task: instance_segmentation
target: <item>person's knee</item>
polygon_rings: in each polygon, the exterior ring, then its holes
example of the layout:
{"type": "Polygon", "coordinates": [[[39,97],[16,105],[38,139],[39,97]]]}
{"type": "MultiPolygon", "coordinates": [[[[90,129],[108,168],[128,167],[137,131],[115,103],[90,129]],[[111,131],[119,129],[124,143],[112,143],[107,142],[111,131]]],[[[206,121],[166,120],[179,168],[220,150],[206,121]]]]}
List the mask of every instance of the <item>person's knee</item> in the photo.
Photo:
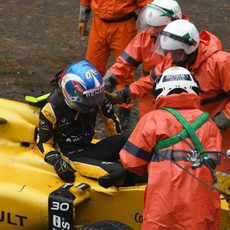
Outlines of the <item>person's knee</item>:
{"type": "Polygon", "coordinates": [[[100,186],[107,188],[113,186],[119,186],[123,184],[125,179],[125,171],[122,165],[118,163],[110,162],[102,162],[102,166],[104,163],[104,165],[103,169],[107,171],[108,173],[108,175],[100,177],[98,181],[100,186]],[[111,164],[108,164],[109,163],[111,164]]]}
{"type": "Polygon", "coordinates": [[[116,135],[116,139],[115,139],[118,145],[122,146],[123,148],[123,146],[127,141],[130,135],[131,135],[131,131],[130,130],[126,130],[124,131],[120,134],[118,134],[116,135]]]}
{"type": "Polygon", "coordinates": [[[113,186],[119,187],[120,186],[124,184],[125,177],[125,173],[123,172],[116,172],[116,173],[105,175],[107,176],[100,177],[98,181],[99,185],[105,188],[107,188],[113,186]]]}

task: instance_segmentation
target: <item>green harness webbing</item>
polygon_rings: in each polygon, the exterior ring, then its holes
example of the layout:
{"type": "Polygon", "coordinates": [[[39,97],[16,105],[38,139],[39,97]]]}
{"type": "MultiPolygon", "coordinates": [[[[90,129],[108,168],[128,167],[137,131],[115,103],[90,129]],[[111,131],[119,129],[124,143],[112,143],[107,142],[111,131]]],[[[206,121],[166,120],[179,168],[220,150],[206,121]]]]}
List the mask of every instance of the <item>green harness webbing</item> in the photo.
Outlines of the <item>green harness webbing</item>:
{"type": "Polygon", "coordinates": [[[176,117],[179,122],[183,125],[184,129],[184,130],[169,138],[159,141],[155,147],[154,150],[155,151],[171,146],[181,141],[181,140],[180,136],[184,138],[187,138],[189,135],[191,139],[198,152],[199,153],[204,152],[204,148],[196,134],[195,131],[201,126],[208,120],[210,116],[209,114],[205,112],[200,116],[191,124],[189,124],[183,116],[177,111],[171,108],[164,107],[160,107],[160,109],[166,110],[176,117]]]}

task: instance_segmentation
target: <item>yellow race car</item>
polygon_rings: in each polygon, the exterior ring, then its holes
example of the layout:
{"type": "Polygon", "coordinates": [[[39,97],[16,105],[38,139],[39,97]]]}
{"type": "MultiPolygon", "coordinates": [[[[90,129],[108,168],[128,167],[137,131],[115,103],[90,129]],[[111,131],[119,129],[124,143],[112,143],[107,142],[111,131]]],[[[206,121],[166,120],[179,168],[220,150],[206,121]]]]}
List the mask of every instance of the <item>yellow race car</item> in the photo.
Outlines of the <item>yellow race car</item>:
{"type": "MultiPolygon", "coordinates": [[[[143,196],[146,185],[139,185],[127,187],[111,187],[106,189],[98,185],[97,181],[83,176],[77,173],[76,180],[73,184],[65,183],[58,177],[51,166],[45,162],[34,144],[34,136],[38,121],[39,108],[34,107],[27,104],[0,98],[0,202],[0,230],[13,230],[17,229],[32,230],[43,230],[48,229],[52,230],[89,229],[135,229],[137,230],[141,228],[143,203],[143,196]]],[[[230,229],[229,209],[226,201],[222,199],[221,214],[221,229],[230,229]]],[[[229,195],[230,180],[228,175],[219,174],[218,178],[222,177],[215,186],[219,190],[229,195]]]]}

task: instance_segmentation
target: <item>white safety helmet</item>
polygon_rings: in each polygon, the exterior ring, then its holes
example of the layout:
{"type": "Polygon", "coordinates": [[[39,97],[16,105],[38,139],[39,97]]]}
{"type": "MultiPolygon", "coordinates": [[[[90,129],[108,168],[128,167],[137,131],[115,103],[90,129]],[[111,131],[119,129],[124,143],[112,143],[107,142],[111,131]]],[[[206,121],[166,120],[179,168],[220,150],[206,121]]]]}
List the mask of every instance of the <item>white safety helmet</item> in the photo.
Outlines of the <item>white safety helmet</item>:
{"type": "Polygon", "coordinates": [[[186,93],[190,93],[198,95],[200,91],[199,84],[194,79],[190,72],[186,69],[185,68],[176,66],[177,67],[171,67],[165,70],[162,74],[156,81],[154,87],[154,93],[155,99],[157,99],[162,96],[166,96],[172,94],[176,94],[185,92],[186,93]]]}
{"type": "Polygon", "coordinates": [[[184,51],[187,55],[193,53],[198,47],[200,41],[199,37],[199,33],[195,25],[188,21],[187,20],[179,19],[168,24],[161,33],[160,38],[160,46],[163,50],[167,51],[184,50],[184,51]]]}
{"type": "Polygon", "coordinates": [[[153,2],[144,7],[138,17],[136,25],[139,32],[147,29],[152,27],[156,27],[165,26],[171,22],[171,21],[182,18],[182,14],[181,9],[177,1],[173,0],[154,0],[153,2]]]}

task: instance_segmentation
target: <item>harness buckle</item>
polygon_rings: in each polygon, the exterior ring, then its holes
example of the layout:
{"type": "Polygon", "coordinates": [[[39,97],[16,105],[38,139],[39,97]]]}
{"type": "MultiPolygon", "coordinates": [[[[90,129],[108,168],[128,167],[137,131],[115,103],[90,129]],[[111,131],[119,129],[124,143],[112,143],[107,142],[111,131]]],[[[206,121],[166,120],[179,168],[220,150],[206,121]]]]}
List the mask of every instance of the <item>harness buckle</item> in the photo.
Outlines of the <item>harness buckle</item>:
{"type": "Polygon", "coordinates": [[[187,160],[190,162],[192,162],[191,168],[194,169],[195,169],[201,166],[202,163],[199,155],[198,151],[194,149],[190,150],[187,154],[187,160]]]}

